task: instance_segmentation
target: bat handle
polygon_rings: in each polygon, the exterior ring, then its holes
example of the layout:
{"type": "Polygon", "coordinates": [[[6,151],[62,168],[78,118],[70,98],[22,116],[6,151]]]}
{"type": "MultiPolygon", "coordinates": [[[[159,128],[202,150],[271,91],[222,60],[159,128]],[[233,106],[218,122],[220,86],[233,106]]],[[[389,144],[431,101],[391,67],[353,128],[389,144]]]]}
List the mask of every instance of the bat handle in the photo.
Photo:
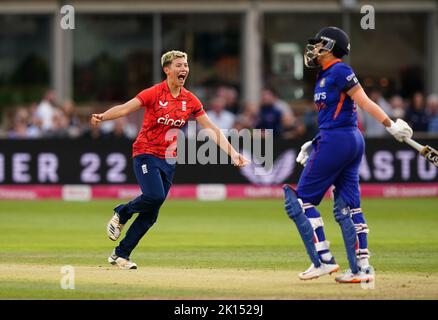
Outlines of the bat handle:
{"type": "Polygon", "coordinates": [[[424,146],[420,144],[414,140],[410,138],[405,138],[407,139],[404,139],[405,144],[406,143],[415,149],[420,152],[423,150],[424,146]]]}

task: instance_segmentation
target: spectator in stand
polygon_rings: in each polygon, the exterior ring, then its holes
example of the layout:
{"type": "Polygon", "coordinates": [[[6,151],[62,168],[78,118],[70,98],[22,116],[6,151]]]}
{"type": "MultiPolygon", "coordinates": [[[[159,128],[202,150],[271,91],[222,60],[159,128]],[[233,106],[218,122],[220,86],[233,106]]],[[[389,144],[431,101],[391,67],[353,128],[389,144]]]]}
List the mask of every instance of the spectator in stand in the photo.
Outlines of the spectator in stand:
{"type": "Polygon", "coordinates": [[[126,118],[119,118],[114,120],[113,121],[113,126],[111,131],[104,136],[106,138],[113,140],[120,140],[127,139],[129,138],[125,131],[125,128],[127,124],[127,122],[126,118]]]}
{"type": "Polygon", "coordinates": [[[68,119],[64,113],[61,109],[55,109],[53,114],[52,121],[52,126],[50,130],[46,132],[46,136],[50,138],[68,138],[69,136],[68,129],[69,125],[68,123],[68,119]]]}
{"type": "Polygon", "coordinates": [[[28,111],[29,113],[27,135],[28,138],[39,138],[41,137],[43,132],[42,127],[42,121],[36,114],[37,107],[37,103],[32,103],[29,108],[28,111]]]}
{"type": "Polygon", "coordinates": [[[7,137],[13,139],[23,139],[27,138],[28,130],[27,132],[28,126],[28,111],[23,107],[19,107],[16,111],[13,117],[13,122],[12,127],[8,132],[7,137]]]}
{"type": "MultiPolygon", "coordinates": [[[[126,137],[130,139],[134,139],[136,136],[138,132],[137,128],[134,124],[129,122],[126,117],[123,121],[123,133],[126,137]]],[[[115,128],[119,125],[115,120],[110,120],[112,121],[107,121],[102,124],[101,127],[102,133],[105,137],[112,136],[113,131],[115,130],[119,130],[115,128]]]]}
{"type": "Polygon", "coordinates": [[[210,101],[208,108],[207,114],[213,123],[217,125],[221,129],[229,129],[233,128],[236,116],[231,112],[226,109],[226,101],[223,97],[219,96],[215,96],[210,101]]]}
{"type": "Polygon", "coordinates": [[[438,94],[432,94],[428,96],[427,101],[427,110],[429,117],[428,131],[429,133],[438,134],[438,94]]]}
{"type": "Polygon", "coordinates": [[[400,95],[394,95],[389,101],[390,105],[392,109],[391,113],[393,118],[397,118],[404,119],[406,114],[406,105],[403,99],[400,95]]]}
{"type": "Polygon", "coordinates": [[[416,92],[412,98],[412,102],[408,109],[406,116],[406,120],[414,131],[415,132],[428,132],[428,121],[429,123],[428,117],[426,113],[425,106],[425,100],[424,96],[422,92],[416,92]]]}
{"type": "Polygon", "coordinates": [[[76,113],[76,109],[74,103],[70,100],[66,100],[63,104],[61,108],[67,120],[67,126],[68,136],[72,138],[78,137],[80,134],[81,129],[81,125],[80,120],[76,113]]]}
{"type": "Polygon", "coordinates": [[[86,139],[90,139],[94,140],[102,138],[103,136],[102,132],[99,126],[90,126],[82,133],[81,138],[86,139]]]}
{"type": "Polygon", "coordinates": [[[56,107],[55,96],[54,90],[50,90],[45,93],[44,97],[41,102],[40,102],[36,108],[36,110],[35,114],[42,122],[42,128],[43,132],[51,130],[53,125],[53,118],[56,107]]]}
{"type": "MultiPolygon", "coordinates": [[[[383,137],[387,135],[387,131],[384,126],[373,118],[368,112],[364,112],[362,108],[358,108],[359,116],[361,123],[362,129],[366,136],[366,137],[371,138],[383,137]]],[[[369,95],[370,99],[380,106],[391,118],[392,116],[392,109],[390,105],[383,96],[381,91],[375,88],[371,90],[369,95]]]]}
{"type": "Polygon", "coordinates": [[[273,94],[269,89],[263,89],[261,95],[261,104],[260,109],[258,115],[257,129],[269,129],[273,130],[273,136],[280,136],[283,130],[283,113],[275,106],[276,98],[273,94]]]}
{"type": "Polygon", "coordinates": [[[295,121],[294,113],[293,112],[290,104],[283,100],[278,97],[278,95],[275,90],[271,89],[265,89],[272,94],[274,101],[273,103],[275,108],[282,112],[283,117],[282,118],[282,123],[285,128],[293,126],[295,121]]]}
{"type": "Polygon", "coordinates": [[[245,106],[243,111],[237,115],[236,120],[234,124],[234,128],[238,130],[245,129],[253,129],[256,125],[257,113],[258,109],[258,105],[254,103],[248,102],[245,106]]]}
{"type": "Polygon", "coordinates": [[[318,124],[318,111],[316,106],[314,102],[309,100],[307,104],[306,102],[306,110],[303,116],[303,120],[305,127],[305,135],[306,139],[312,139],[316,136],[319,131],[318,124]]]}
{"type": "Polygon", "coordinates": [[[233,113],[233,114],[237,114],[240,110],[240,108],[238,100],[238,95],[237,90],[233,87],[222,86],[217,89],[217,91],[216,95],[223,98],[225,101],[225,109],[233,113]]]}

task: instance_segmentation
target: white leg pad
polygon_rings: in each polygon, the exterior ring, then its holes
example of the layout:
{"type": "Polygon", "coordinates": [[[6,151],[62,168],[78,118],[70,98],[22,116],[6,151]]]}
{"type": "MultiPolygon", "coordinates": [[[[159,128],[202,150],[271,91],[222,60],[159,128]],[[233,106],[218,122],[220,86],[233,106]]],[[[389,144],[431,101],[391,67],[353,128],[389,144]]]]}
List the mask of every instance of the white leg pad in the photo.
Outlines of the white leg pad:
{"type": "Polygon", "coordinates": [[[320,218],[309,218],[309,220],[312,226],[313,230],[315,230],[319,227],[325,226],[324,225],[324,223],[322,217],[318,217],[320,218]]]}
{"type": "Polygon", "coordinates": [[[330,245],[329,241],[325,240],[325,241],[315,243],[315,247],[318,252],[324,250],[329,250],[329,245],[330,245]]]}

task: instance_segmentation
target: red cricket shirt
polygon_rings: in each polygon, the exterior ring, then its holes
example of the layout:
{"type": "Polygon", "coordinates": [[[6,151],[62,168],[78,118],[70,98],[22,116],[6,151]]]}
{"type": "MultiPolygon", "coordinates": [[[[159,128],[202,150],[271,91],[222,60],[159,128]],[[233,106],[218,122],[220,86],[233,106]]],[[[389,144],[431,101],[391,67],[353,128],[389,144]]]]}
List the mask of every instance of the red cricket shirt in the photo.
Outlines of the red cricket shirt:
{"type": "Polygon", "coordinates": [[[176,136],[172,131],[166,138],[166,134],[171,129],[179,129],[183,127],[191,115],[193,114],[195,118],[205,114],[202,104],[196,96],[189,91],[182,87],[179,95],[175,99],[171,94],[166,79],[164,81],[140,92],[136,97],[145,109],[142,127],[133,145],[133,157],[142,154],[151,154],[159,158],[176,157],[176,136]],[[170,145],[174,145],[173,149],[170,145]]]}

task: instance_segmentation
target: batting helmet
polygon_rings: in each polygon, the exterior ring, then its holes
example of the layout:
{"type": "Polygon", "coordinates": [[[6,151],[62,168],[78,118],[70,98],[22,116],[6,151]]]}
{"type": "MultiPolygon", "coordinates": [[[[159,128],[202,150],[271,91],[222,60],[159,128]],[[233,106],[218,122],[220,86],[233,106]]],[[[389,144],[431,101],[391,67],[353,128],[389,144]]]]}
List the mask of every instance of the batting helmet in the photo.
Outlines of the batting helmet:
{"type": "Polygon", "coordinates": [[[332,52],[334,56],[341,59],[344,55],[348,55],[350,50],[350,43],[348,35],[344,31],[339,28],[330,26],[322,28],[314,37],[308,40],[308,44],[306,46],[304,57],[305,65],[308,67],[317,67],[318,65],[316,59],[321,53],[321,51],[327,51],[332,52]],[[316,44],[321,44],[318,51],[316,49],[316,44]]]}

